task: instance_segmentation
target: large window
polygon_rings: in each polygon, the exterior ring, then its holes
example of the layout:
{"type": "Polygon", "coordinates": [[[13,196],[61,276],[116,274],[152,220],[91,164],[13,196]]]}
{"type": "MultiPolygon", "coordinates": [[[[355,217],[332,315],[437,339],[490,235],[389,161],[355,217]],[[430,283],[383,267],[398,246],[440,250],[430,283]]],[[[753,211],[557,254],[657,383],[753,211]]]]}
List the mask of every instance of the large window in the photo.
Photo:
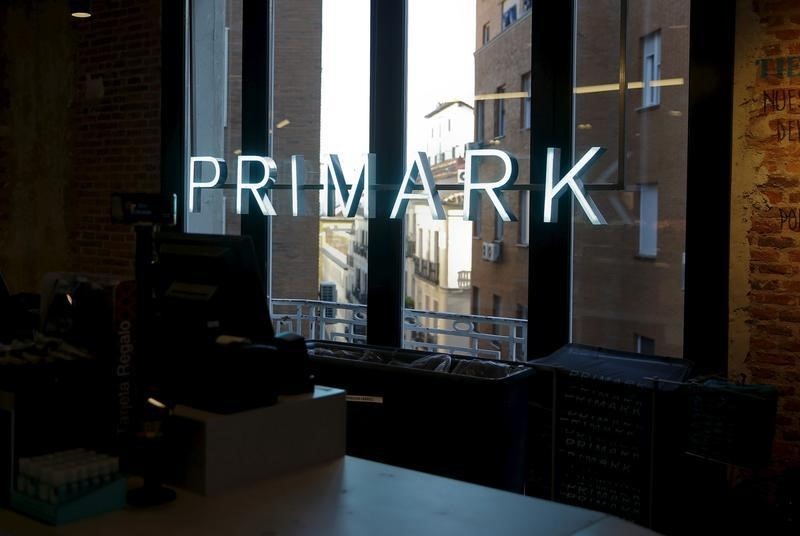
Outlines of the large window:
{"type": "MultiPolygon", "coordinates": [[[[405,344],[417,348],[505,358],[524,356],[524,343],[513,338],[524,336],[527,327],[516,306],[521,296],[527,296],[528,266],[526,252],[513,245],[523,238],[519,222],[504,222],[486,195],[479,194],[479,209],[471,221],[464,221],[464,179],[466,151],[473,149],[502,149],[519,160],[519,184],[529,184],[530,134],[508,119],[524,115],[527,92],[505,89],[517,87],[530,70],[531,23],[508,25],[516,19],[517,2],[507,2],[500,11],[496,3],[471,0],[408,0],[407,162],[412,167],[416,152],[426,148],[422,136],[437,138],[426,142],[433,180],[440,188],[445,219],[433,218],[427,201],[410,202],[407,209],[415,214],[405,222],[425,230],[424,234],[406,231],[405,236],[435,242],[435,253],[416,258],[414,244],[406,243],[405,303],[414,302],[416,311],[406,313],[405,344]],[[490,28],[504,28],[487,46],[490,28]],[[507,323],[493,323],[491,317],[507,318],[507,323]],[[503,252],[500,241],[511,243],[511,249],[503,252]],[[425,304],[437,303],[437,311],[431,311],[425,304]],[[431,332],[428,328],[435,325],[439,331],[431,332]],[[438,125],[450,126],[440,131],[438,125]]],[[[477,163],[476,179],[480,182],[498,180],[501,170],[498,162],[487,159],[477,163]]],[[[507,204],[515,214],[521,204],[519,191],[506,192],[507,204]]]]}
{"type": "Polygon", "coordinates": [[[579,207],[575,211],[573,249],[573,312],[572,335],[574,342],[645,353],[656,351],[661,355],[682,356],[684,305],[682,284],[685,244],[688,90],[688,51],[689,1],[651,0],[627,3],[627,18],[622,21],[619,0],[578,0],[577,5],[577,35],[575,57],[575,160],[595,145],[609,148],[586,178],[587,187],[602,183],[606,189],[589,193],[609,224],[602,227],[591,225],[579,207]],[[627,37],[624,57],[620,57],[619,41],[608,36],[619,36],[622,28],[627,37]],[[621,64],[626,75],[625,88],[619,87],[621,64]]]}
{"type": "Polygon", "coordinates": [[[660,103],[661,54],[661,31],[656,31],[648,34],[641,38],[643,50],[643,71],[642,103],[642,107],[655,106],[660,103]]]}
{"type": "MultiPolygon", "coordinates": [[[[292,317],[284,329],[293,329],[307,335],[313,331],[308,325],[292,324],[297,316],[315,316],[323,309],[303,302],[333,300],[347,307],[324,307],[325,318],[342,318],[341,325],[327,320],[327,336],[351,340],[354,333],[363,335],[367,289],[368,228],[363,200],[354,199],[355,216],[344,214],[354,182],[358,181],[368,150],[369,64],[369,0],[277,0],[272,3],[273,29],[269,46],[271,84],[263,90],[269,97],[266,119],[266,143],[249,153],[269,157],[275,162],[274,187],[267,190],[268,201],[276,215],[270,217],[265,247],[268,261],[267,288],[275,317],[292,317]],[[313,188],[293,190],[294,179],[313,188]],[[323,182],[327,185],[323,194],[318,190],[323,182]]],[[[228,184],[225,188],[201,190],[199,211],[187,215],[187,231],[203,233],[240,234],[243,218],[266,222],[267,218],[249,208],[246,190],[240,215],[236,205],[237,160],[243,153],[243,119],[249,111],[242,108],[244,0],[186,0],[189,25],[187,55],[189,78],[186,96],[190,112],[187,118],[188,154],[222,158],[227,162],[228,184]]],[[[264,176],[263,165],[246,163],[242,168],[244,182],[255,182],[264,176]]],[[[214,167],[204,162],[194,176],[207,182],[214,167]]]]}
{"type": "MultiPolygon", "coordinates": [[[[188,232],[226,234],[240,234],[240,219],[235,210],[236,159],[241,152],[241,139],[242,7],[241,0],[194,0],[187,3],[189,20],[187,56],[189,83],[187,87],[187,150],[191,156],[210,156],[225,159],[229,171],[227,181],[228,189],[201,189],[197,211],[185,213],[188,232]]],[[[199,181],[207,182],[213,179],[214,167],[204,162],[192,170],[199,181]]]]}
{"type": "MultiPolygon", "coordinates": [[[[405,134],[405,165],[396,179],[415,168],[412,188],[420,192],[423,172],[438,185],[445,217],[434,216],[425,199],[407,203],[401,236],[370,237],[366,198],[350,196],[364,172],[369,148],[370,88],[400,87],[396,84],[370,84],[370,5],[368,0],[278,0],[273,3],[268,98],[267,141],[263,153],[276,161],[276,185],[268,193],[277,215],[269,219],[270,297],[286,316],[300,302],[337,301],[302,313],[311,318],[323,307],[328,320],[325,334],[363,342],[371,269],[374,292],[382,258],[370,260],[369,251],[387,242],[403,242],[402,275],[392,282],[404,304],[402,330],[406,346],[503,358],[524,356],[528,312],[529,258],[536,258],[538,239],[530,198],[540,194],[530,190],[532,165],[543,169],[544,162],[531,162],[531,139],[536,139],[537,119],[567,108],[551,106],[552,102],[533,98],[546,84],[536,84],[531,62],[531,3],[522,1],[408,0],[405,126],[397,117],[380,128],[405,134]],[[517,187],[503,194],[517,221],[502,221],[487,195],[477,194],[478,209],[471,222],[464,219],[464,183],[468,150],[501,149],[518,160],[517,187]],[[290,216],[298,197],[292,197],[293,155],[305,156],[303,179],[311,186],[300,195],[309,211],[304,216],[290,216]],[[487,44],[487,28],[497,29],[487,44]]],[[[689,2],[658,0],[621,4],[621,0],[576,0],[573,116],[553,118],[556,123],[573,121],[573,152],[562,146],[562,161],[576,161],[593,146],[603,146],[606,152],[581,179],[608,225],[593,226],[575,203],[572,222],[572,264],[562,271],[572,276],[570,305],[571,339],[582,344],[682,355],[685,230],[689,2]]],[[[236,159],[242,152],[243,93],[242,0],[189,0],[187,152],[224,158],[228,163],[228,187],[201,193],[201,212],[187,215],[187,229],[196,232],[239,233],[254,215],[236,213],[236,159]]],[[[495,181],[503,171],[498,160],[476,160],[473,181],[495,181]]],[[[195,176],[206,180],[213,167],[202,163],[195,176]]],[[[252,183],[261,175],[246,166],[242,170],[252,183]]]]}
{"type": "Polygon", "coordinates": [[[531,128],[531,114],[532,110],[531,105],[531,73],[527,73],[522,76],[522,85],[521,90],[526,96],[523,97],[523,103],[521,117],[521,122],[522,128],[527,129],[531,128]]]}
{"type": "Polygon", "coordinates": [[[505,87],[501,86],[496,89],[497,96],[494,100],[494,137],[499,138],[505,136],[506,128],[506,104],[502,95],[505,91],[505,87]]]}
{"type": "Polygon", "coordinates": [[[517,17],[517,0],[504,0],[502,3],[502,28],[505,29],[516,21],[517,17]]]}

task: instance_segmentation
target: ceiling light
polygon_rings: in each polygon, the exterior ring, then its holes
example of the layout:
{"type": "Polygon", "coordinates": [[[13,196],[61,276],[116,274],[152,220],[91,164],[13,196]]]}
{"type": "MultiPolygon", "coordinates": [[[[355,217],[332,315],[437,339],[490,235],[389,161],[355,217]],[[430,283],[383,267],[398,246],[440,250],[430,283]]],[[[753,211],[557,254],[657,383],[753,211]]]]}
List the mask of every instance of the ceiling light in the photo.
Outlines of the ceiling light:
{"type": "Polygon", "coordinates": [[[91,0],[70,0],[70,10],[72,17],[79,18],[87,18],[91,17],[91,0]]]}

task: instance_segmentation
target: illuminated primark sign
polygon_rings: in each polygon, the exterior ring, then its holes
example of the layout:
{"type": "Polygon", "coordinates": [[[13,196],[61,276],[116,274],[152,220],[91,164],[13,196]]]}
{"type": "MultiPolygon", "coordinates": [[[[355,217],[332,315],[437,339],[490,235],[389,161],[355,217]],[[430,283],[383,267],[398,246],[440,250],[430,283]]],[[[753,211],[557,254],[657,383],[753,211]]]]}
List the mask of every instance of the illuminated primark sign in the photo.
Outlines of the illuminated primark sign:
{"type": "MultiPolygon", "coordinates": [[[[514,186],[518,172],[517,160],[505,151],[494,149],[466,150],[465,159],[463,220],[477,219],[479,194],[485,194],[503,221],[518,221],[506,202],[504,191],[514,186]],[[489,182],[480,182],[478,175],[478,162],[483,159],[495,159],[501,164],[503,172],[499,179],[489,182]]],[[[336,211],[330,191],[334,191],[340,212],[347,217],[354,217],[363,198],[363,215],[369,218],[375,217],[375,154],[367,154],[362,161],[358,177],[349,184],[337,154],[330,154],[323,161],[321,216],[333,216],[336,211]]],[[[551,222],[557,221],[556,201],[569,189],[591,223],[595,225],[604,225],[606,221],[586,192],[581,178],[605,151],[603,147],[593,147],[556,183],[555,174],[560,165],[558,148],[547,148],[543,221],[551,222]]],[[[237,162],[236,193],[236,212],[242,215],[245,197],[252,195],[264,216],[276,216],[276,212],[266,192],[276,186],[277,166],[271,157],[240,155],[237,162]],[[263,167],[263,178],[257,182],[248,182],[244,173],[245,165],[263,167]]],[[[397,191],[390,218],[403,218],[409,201],[426,201],[434,219],[443,221],[446,217],[426,154],[417,152],[397,191]],[[413,188],[419,181],[423,190],[413,188]]],[[[202,190],[221,187],[227,180],[227,166],[224,160],[209,156],[195,156],[190,158],[189,177],[189,212],[200,212],[200,195],[202,190]],[[210,164],[214,171],[212,179],[204,182],[196,175],[203,162],[210,164]]],[[[308,189],[319,189],[319,185],[306,185],[304,156],[294,155],[291,159],[292,216],[301,216],[310,214],[301,192],[308,189]]]]}

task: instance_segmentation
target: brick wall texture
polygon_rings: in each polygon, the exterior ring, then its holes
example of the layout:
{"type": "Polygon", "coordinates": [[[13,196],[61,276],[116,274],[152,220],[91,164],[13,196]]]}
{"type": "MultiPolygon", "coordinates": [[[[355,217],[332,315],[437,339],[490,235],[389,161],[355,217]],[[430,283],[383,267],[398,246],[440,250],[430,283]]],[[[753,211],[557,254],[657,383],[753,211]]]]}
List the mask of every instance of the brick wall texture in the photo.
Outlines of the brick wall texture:
{"type": "Polygon", "coordinates": [[[800,4],[795,1],[749,0],[738,2],[735,69],[731,257],[731,343],[729,349],[731,375],[745,375],[749,382],[777,385],[780,395],[774,458],[779,465],[797,465],[800,460],[800,293],[800,228],[797,217],[800,204],[800,117],[800,4]]]}
{"type": "Polygon", "coordinates": [[[75,92],[73,137],[74,195],[74,218],[69,241],[75,254],[74,268],[78,270],[132,276],[134,237],[131,227],[111,224],[109,220],[109,202],[112,192],[136,191],[157,192],[160,188],[160,92],[161,88],[160,1],[129,2],[121,0],[94,2],[96,14],[76,30],[75,92]]]}
{"type": "Polygon", "coordinates": [[[154,0],[138,1],[108,0],[93,3],[93,17],[84,20],[70,17],[67,1],[55,0],[27,1],[13,0],[0,5],[0,166],[0,266],[13,292],[36,291],[43,275],[50,271],[78,270],[130,277],[133,273],[134,237],[131,227],[110,224],[110,196],[112,192],[160,190],[160,2],[154,0]]]}

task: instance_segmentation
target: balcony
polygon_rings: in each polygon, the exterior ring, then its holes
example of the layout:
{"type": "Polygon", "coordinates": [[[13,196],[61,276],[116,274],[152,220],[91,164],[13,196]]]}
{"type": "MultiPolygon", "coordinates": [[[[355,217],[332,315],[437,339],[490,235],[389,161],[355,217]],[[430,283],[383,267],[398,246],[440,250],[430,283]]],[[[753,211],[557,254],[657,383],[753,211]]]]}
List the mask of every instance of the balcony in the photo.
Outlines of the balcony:
{"type": "MultiPolygon", "coordinates": [[[[514,361],[527,361],[527,321],[520,319],[426,311],[404,308],[403,313],[403,348],[435,352],[443,352],[458,355],[514,361]]],[[[314,339],[366,344],[367,315],[366,305],[328,302],[313,300],[273,299],[271,303],[273,323],[276,332],[288,331],[298,333],[309,339],[314,339]],[[325,316],[332,308],[333,316],[325,316]]]]}
{"type": "Polygon", "coordinates": [[[362,291],[361,287],[357,287],[347,291],[347,295],[348,299],[351,303],[361,304],[366,305],[367,301],[367,293],[362,291]]]}
{"type": "Polygon", "coordinates": [[[471,271],[458,271],[458,287],[461,289],[469,289],[471,286],[471,271]]]}
{"type": "Polygon", "coordinates": [[[415,275],[421,277],[434,284],[439,285],[439,263],[430,261],[414,256],[414,265],[415,275]]]}
{"type": "Polygon", "coordinates": [[[408,257],[413,257],[416,250],[416,241],[414,240],[407,240],[406,243],[405,256],[408,257]]]}

